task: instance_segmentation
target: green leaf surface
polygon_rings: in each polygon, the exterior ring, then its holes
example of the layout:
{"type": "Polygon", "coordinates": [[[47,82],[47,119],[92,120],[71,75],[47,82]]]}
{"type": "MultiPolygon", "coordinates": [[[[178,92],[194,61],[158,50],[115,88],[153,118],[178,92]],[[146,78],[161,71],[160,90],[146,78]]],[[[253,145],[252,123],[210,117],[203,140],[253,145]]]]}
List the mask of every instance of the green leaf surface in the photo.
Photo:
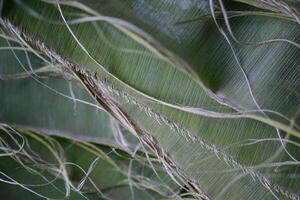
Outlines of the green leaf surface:
{"type": "MultiPolygon", "coordinates": [[[[173,66],[181,69],[184,62],[198,76],[199,80],[205,84],[204,89],[215,98],[228,104],[241,112],[246,112],[263,109],[268,116],[293,127],[292,120],[299,126],[299,119],[297,119],[299,104],[299,71],[298,67],[300,63],[299,56],[300,30],[296,23],[284,20],[265,17],[261,16],[241,17],[230,20],[231,28],[234,35],[240,43],[230,40],[230,45],[217,28],[213,19],[200,20],[189,23],[178,24],[178,22],[204,15],[210,13],[209,1],[193,1],[185,2],[177,1],[171,2],[155,1],[149,2],[140,0],[126,1],[107,1],[96,2],[92,0],[83,2],[101,15],[116,17],[132,24],[151,36],[153,40],[167,48],[177,60],[173,62],[173,66]],[[260,45],[256,43],[273,39],[274,41],[260,45]],[[286,41],[275,40],[283,39],[298,44],[298,48],[294,45],[286,41]],[[209,93],[210,89],[216,96],[209,93]],[[233,51],[229,46],[232,45],[233,51]]],[[[228,10],[250,10],[238,4],[228,3],[228,10]]],[[[188,106],[205,108],[205,106],[188,102],[175,102],[171,102],[188,106]]],[[[221,21],[217,21],[230,39],[230,35],[226,30],[225,24],[221,21]]],[[[119,73],[114,71],[117,76],[126,82],[130,81],[119,73]]],[[[101,60],[101,64],[106,67],[117,64],[105,63],[105,60],[101,60]]],[[[139,84],[134,84],[135,88],[145,91],[139,84]]],[[[187,91],[183,90],[186,97],[192,96],[187,91]]],[[[255,115],[261,115],[260,111],[256,111],[255,115]]],[[[127,66],[124,62],[120,62],[123,67],[127,66]]],[[[141,36],[143,33],[135,33],[141,36]]],[[[155,46],[158,50],[161,46],[155,46]]],[[[217,2],[215,6],[220,6],[217,2]]],[[[79,32],[78,37],[82,37],[79,32]]],[[[82,42],[87,41],[82,38],[82,42]]],[[[173,58],[168,58],[171,62],[173,58]]],[[[156,64],[148,64],[152,66],[156,64]]]]}
{"type": "MultiPolygon", "coordinates": [[[[209,2],[202,1],[184,4],[179,1],[144,1],[140,0],[124,1],[100,1],[96,4],[91,0],[79,5],[77,1],[61,1],[61,4],[30,1],[15,1],[15,4],[5,4],[3,16],[25,33],[18,36],[67,68],[69,60],[82,69],[88,69],[90,74],[82,77],[82,82],[91,90],[96,89],[84,81],[95,75],[97,81],[92,83],[108,91],[106,98],[113,99],[131,121],[144,132],[155,138],[150,142],[163,164],[169,164],[173,175],[189,186],[190,191],[208,199],[295,199],[299,198],[299,134],[299,48],[289,42],[269,42],[259,45],[252,45],[269,39],[282,38],[299,43],[299,27],[296,23],[276,18],[265,18],[261,16],[240,17],[230,20],[231,28],[239,43],[229,33],[227,24],[220,20],[218,29],[213,19],[202,20],[177,25],[177,23],[210,12],[209,2]],[[227,42],[224,33],[229,38],[227,42]]],[[[228,10],[252,10],[247,6],[231,3],[226,4],[228,10]]],[[[9,24],[4,23],[7,30],[19,32],[9,24]]]]}
{"type": "Polygon", "coordinates": [[[155,165],[158,175],[154,174],[153,170],[149,166],[145,165],[145,161],[141,160],[142,154],[134,158],[122,151],[113,152],[111,147],[86,145],[83,143],[75,143],[67,139],[39,136],[27,131],[17,131],[10,127],[4,126],[5,128],[1,127],[1,145],[1,157],[2,161],[0,166],[1,180],[1,187],[0,191],[1,195],[7,194],[8,198],[15,199],[23,195],[39,199],[47,198],[52,199],[121,199],[125,196],[135,195],[139,199],[165,198],[174,196],[178,187],[172,183],[166,173],[160,169],[159,165],[155,165]],[[17,146],[21,144],[26,141],[26,146],[18,150],[17,146]],[[10,192],[15,189],[22,192],[20,193],[10,192]],[[17,134],[21,132],[23,136],[17,134]]]}
{"type": "MultiPolygon", "coordinates": [[[[38,75],[34,73],[33,77],[28,76],[17,80],[17,74],[25,74],[31,72],[31,69],[36,70],[47,64],[42,61],[30,52],[19,51],[7,49],[1,52],[0,74],[3,78],[0,82],[0,103],[1,107],[0,114],[0,122],[9,124],[41,132],[45,134],[63,136],[78,140],[110,144],[120,148],[120,145],[126,145],[134,147],[137,142],[128,132],[120,130],[118,135],[117,129],[121,128],[118,123],[106,114],[95,102],[85,90],[78,81],[69,81],[62,78],[48,77],[49,73],[38,75]],[[30,59],[30,68],[29,66],[26,56],[30,59]],[[12,77],[8,79],[4,78],[12,77]],[[127,139],[129,143],[126,143],[127,139]]],[[[9,43],[1,39],[1,46],[5,47],[9,47],[9,43]]]]}

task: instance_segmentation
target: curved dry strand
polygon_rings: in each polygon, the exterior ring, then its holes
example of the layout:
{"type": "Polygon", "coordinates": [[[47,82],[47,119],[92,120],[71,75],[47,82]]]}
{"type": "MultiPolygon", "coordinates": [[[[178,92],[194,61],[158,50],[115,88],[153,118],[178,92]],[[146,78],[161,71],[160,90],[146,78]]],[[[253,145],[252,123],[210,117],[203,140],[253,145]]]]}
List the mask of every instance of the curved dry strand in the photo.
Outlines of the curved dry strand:
{"type": "MultiPolygon", "coordinates": [[[[42,74],[46,73],[45,79],[46,78],[53,76],[55,77],[58,76],[63,76],[63,75],[60,70],[57,69],[59,68],[54,68],[53,66],[45,65],[45,66],[35,69],[34,69],[31,71],[24,72],[11,74],[0,74],[0,80],[13,80],[27,78],[31,77],[34,74],[32,73],[38,74],[42,74]],[[47,73],[52,73],[54,74],[53,75],[50,74],[48,74],[47,73]]],[[[38,77],[42,78],[45,76],[40,76],[38,77]]]]}
{"type": "MultiPolygon", "coordinates": [[[[248,139],[230,144],[223,147],[223,149],[224,151],[238,147],[254,145],[260,143],[273,141],[280,142],[280,139],[278,138],[264,138],[262,139],[248,139]]],[[[282,139],[285,143],[294,145],[295,146],[300,148],[300,144],[286,137],[282,139]]],[[[190,164],[189,167],[196,165],[210,159],[213,155],[209,155],[211,156],[207,156],[201,160],[190,164]]],[[[229,170],[224,170],[218,171],[223,173],[226,172],[240,171],[240,169],[231,169],[229,170]]],[[[288,162],[292,165],[299,165],[300,163],[297,161],[290,161],[288,162]]],[[[265,161],[259,165],[261,165],[266,164],[271,162],[269,158],[267,161],[265,161]]],[[[219,172],[217,171],[212,171],[215,172],[219,172]]],[[[277,152],[274,153],[277,154],[277,152]]],[[[281,150],[280,148],[279,150],[281,150]]],[[[212,172],[211,170],[210,172],[212,172]]],[[[202,171],[201,173],[203,173],[202,171]]]]}
{"type": "MultiPolygon", "coordinates": [[[[296,124],[294,120],[289,118],[283,114],[279,112],[273,110],[267,109],[262,109],[260,110],[266,113],[274,114],[279,117],[280,117],[290,123],[289,128],[287,132],[291,132],[291,129],[294,127],[298,129],[300,129],[300,125],[296,124]]],[[[241,111],[243,113],[256,113],[261,111],[257,109],[253,109],[249,110],[241,111]]]]}
{"type": "Polygon", "coordinates": [[[224,17],[224,19],[226,26],[227,29],[234,41],[241,45],[259,46],[265,44],[277,42],[286,42],[300,49],[300,44],[297,43],[288,39],[282,38],[270,39],[258,42],[246,42],[238,40],[234,34],[231,28],[231,27],[227,13],[224,5],[222,0],[218,0],[218,1],[220,5],[221,11],[224,17]]]}
{"type": "MultiPolygon", "coordinates": [[[[0,33],[0,37],[4,39],[19,43],[20,44],[19,40],[16,39],[7,35],[0,33]]],[[[0,27],[0,29],[2,33],[2,29],[0,27]]]]}
{"type": "Polygon", "coordinates": [[[125,137],[124,137],[122,132],[120,128],[120,126],[114,118],[110,117],[110,121],[111,127],[112,128],[115,140],[117,143],[118,144],[128,150],[129,150],[129,146],[130,146],[128,142],[125,137]]]}
{"type": "Polygon", "coordinates": [[[295,122],[296,118],[300,115],[300,106],[299,106],[295,114],[290,121],[289,129],[291,130],[295,125],[297,128],[296,120],[295,122]]]}
{"type": "MultiPolygon", "coordinates": [[[[300,125],[296,124],[293,120],[284,115],[283,114],[273,110],[267,109],[262,109],[240,110],[236,112],[228,113],[230,112],[226,113],[217,112],[200,108],[190,107],[182,105],[167,104],[164,102],[160,103],[162,104],[172,108],[186,112],[202,116],[214,118],[248,118],[257,119],[258,121],[262,121],[261,116],[257,115],[254,114],[259,113],[261,113],[261,111],[268,113],[273,114],[279,117],[280,117],[290,123],[290,125],[289,126],[285,125],[285,128],[279,128],[286,131],[287,132],[292,132],[293,127],[297,128],[295,129],[300,129],[300,125]]],[[[272,126],[272,123],[266,122],[267,120],[268,122],[268,118],[263,118],[263,121],[268,124],[272,126]]]]}
{"type": "Polygon", "coordinates": [[[300,25],[300,13],[297,9],[290,6],[284,1],[282,0],[271,0],[277,8],[281,11],[283,10],[283,12],[290,16],[294,18],[299,25],[300,25]]]}
{"type": "MultiPolygon", "coordinates": [[[[17,37],[18,38],[14,40],[20,44],[25,45],[30,51],[31,52],[39,58],[46,63],[50,65],[54,65],[53,64],[42,56],[27,43],[21,36],[21,31],[14,27],[13,26],[10,22],[6,21],[0,17],[0,24],[6,27],[13,35],[17,37]]],[[[7,40],[8,42],[8,38],[6,37],[2,37],[7,40]]]]}
{"type": "Polygon", "coordinates": [[[245,174],[241,174],[237,176],[228,183],[220,192],[216,197],[215,199],[218,200],[218,199],[222,199],[224,193],[235,183],[239,180],[245,177],[247,175],[245,174]]]}
{"type": "MultiPolygon", "coordinates": [[[[55,186],[50,182],[52,181],[48,182],[50,181],[40,173],[34,170],[26,165],[20,160],[16,154],[14,155],[16,162],[17,162],[22,165],[25,169],[31,173],[34,173],[38,175],[44,179],[47,183],[48,184],[49,184],[53,185],[55,189],[57,189],[56,186],[55,186]]],[[[26,157],[35,162],[35,160],[23,149],[22,148],[22,152],[18,153],[20,154],[20,153],[25,155],[26,157]]],[[[7,125],[4,124],[0,126],[7,127],[12,130],[14,131],[12,132],[19,133],[16,130],[11,127],[7,125]]],[[[25,187],[26,186],[30,186],[29,184],[25,185],[27,184],[21,184],[20,182],[21,185],[25,187]]],[[[39,186],[37,185],[30,185],[33,186],[39,186]]],[[[59,189],[58,191],[60,191],[59,189]]]]}
{"type": "MultiPolygon", "coordinates": [[[[49,138],[45,137],[48,141],[46,141],[40,137],[29,132],[24,132],[22,133],[27,134],[33,138],[37,141],[43,144],[52,154],[55,157],[59,164],[58,164],[60,168],[58,169],[52,169],[52,170],[57,172],[57,174],[64,176],[62,177],[65,182],[65,187],[66,191],[65,195],[66,197],[69,196],[71,190],[69,189],[73,188],[73,185],[71,181],[70,181],[66,172],[66,168],[63,166],[61,157],[60,159],[61,154],[57,153],[52,146],[53,145],[53,141],[49,140],[49,138]],[[48,143],[49,142],[51,143],[48,143]]],[[[82,194],[80,193],[79,193],[81,196],[88,200],[88,198],[82,194]]],[[[23,166],[27,169],[27,165],[23,166]]],[[[31,172],[31,167],[30,170],[31,172]]],[[[38,165],[40,165],[39,163],[38,165]]]]}
{"type": "MultiPolygon", "coordinates": [[[[22,138],[22,141],[24,141],[24,145],[19,153],[24,155],[30,160],[35,163],[36,163],[35,161],[36,159],[28,153],[25,149],[26,146],[30,151],[31,149],[28,143],[28,142],[17,130],[10,126],[6,124],[0,123],[1,127],[2,128],[7,129],[3,131],[7,132],[5,131],[10,131],[14,133],[22,138]]],[[[27,169],[26,165],[15,155],[17,154],[14,154],[10,156],[15,159],[17,161],[25,168],[27,169]]],[[[15,142],[20,148],[20,145],[16,143],[18,142],[16,140],[15,142]]],[[[36,157],[40,158],[39,156],[36,157]]],[[[13,137],[12,139],[14,140],[13,137]]],[[[2,138],[1,140],[3,141],[2,138]]],[[[35,154],[34,156],[36,156],[35,154]]]]}
{"type": "MultiPolygon", "coordinates": [[[[109,40],[102,31],[99,27],[96,21],[91,20],[90,22],[92,23],[95,28],[96,31],[99,37],[103,39],[101,40],[112,49],[116,51],[118,51],[124,53],[140,55],[147,56],[155,59],[159,59],[159,57],[157,55],[150,53],[133,49],[121,47],[119,47],[115,45],[111,42],[109,40]]],[[[71,20],[68,21],[68,24],[77,24],[89,22],[90,21],[80,21],[83,20],[86,18],[89,18],[89,16],[84,16],[79,19],[71,20]]]]}
{"type": "MultiPolygon", "coordinates": [[[[256,0],[235,0],[235,1],[243,3],[256,7],[263,9],[265,9],[280,13],[283,13],[293,18],[297,21],[298,24],[300,24],[300,19],[299,21],[300,16],[299,15],[299,11],[294,8],[291,8],[288,4],[283,1],[279,0],[272,0],[268,2],[264,1],[256,0]]],[[[299,0],[295,0],[297,1],[299,0]]]]}
{"type": "Polygon", "coordinates": [[[43,199],[49,200],[50,199],[56,200],[55,199],[48,197],[38,193],[31,189],[27,187],[10,177],[1,171],[0,170],[0,174],[10,180],[5,180],[0,178],[0,182],[3,182],[8,184],[20,186],[22,188],[34,194],[43,199]]]}
{"type": "MultiPolygon", "coordinates": [[[[29,55],[27,51],[24,51],[24,52],[26,59],[28,65],[33,75],[37,77],[38,78],[40,78],[40,76],[36,74],[35,74],[33,70],[34,70],[32,66],[32,64],[30,60],[29,55]]],[[[22,47],[27,48],[23,46],[25,45],[21,44],[22,47]]]]}
{"type": "MultiPolygon", "coordinates": [[[[60,171],[54,174],[54,178],[51,180],[49,180],[39,172],[32,168],[28,166],[27,164],[25,169],[28,171],[31,171],[28,173],[32,173],[36,174],[46,181],[46,183],[36,184],[29,184],[19,183],[23,185],[23,186],[30,187],[37,187],[51,185],[54,189],[58,191],[59,193],[64,194],[64,192],[58,188],[58,187],[54,185],[54,183],[59,177],[60,171]]],[[[54,171],[58,171],[57,170],[52,168],[47,168],[47,167],[45,168],[51,172],[54,171]]],[[[39,167],[44,166],[42,167],[46,166],[46,164],[40,165],[39,163],[38,165],[39,167]]],[[[25,164],[21,163],[19,164],[23,165],[25,164]]],[[[34,166],[36,165],[32,165],[30,166],[34,166]]]]}
{"type": "MultiPolygon", "coordinates": [[[[273,163],[262,164],[255,166],[249,166],[252,170],[268,168],[280,167],[285,166],[299,166],[300,164],[299,162],[275,162],[273,163]]],[[[223,173],[240,172],[244,172],[240,169],[236,168],[232,169],[216,170],[204,170],[200,172],[194,173],[192,174],[214,174],[219,173],[223,174],[223,173]]],[[[245,175],[249,175],[251,174],[243,173],[245,175]]],[[[296,199],[298,198],[296,197],[295,197],[296,199]]]]}
{"type": "MultiPolygon", "coordinates": [[[[36,186],[34,187],[41,186],[50,185],[54,188],[59,192],[63,194],[63,192],[52,183],[59,177],[57,176],[61,173],[57,173],[55,177],[51,180],[49,180],[44,176],[40,173],[30,167],[27,166],[29,165],[26,165],[19,159],[17,154],[21,154],[32,161],[35,161],[35,158],[33,158],[22,148],[21,151],[15,151],[14,149],[14,153],[10,155],[12,158],[13,159],[24,167],[30,173],[34,173],[36,174],[46,181],[46,183],[42,184],[23,184],[21,185],[29,187],[32,186],[36,186]],[[15,158],[15,159],[12,157],[13,155],[15,158]]],[[[1,124],[1,126],[0,128],[6,132],[9,131],[4,127],[7,127],[20,136],[24,142],[24,145],[21,145],[21,147],[25,147],[25,137],[23,136],[17,131],[11,127],[5,124],[1,124]]],[[[37,163],[36,163],[36,165],[41,165],[37,163]]],[[[19,147],[20,145],[16,143],[19,147]]],[[[12,137],[9,133],[10,137],[12,137]]],[[[14,138],[11,139],[15,140],[14,138]]]]}
{"type": "Polygon", "coordinates": [[[58,21],[50,20],[46,18],[42,15],[36,11],[34,10],[23,1],[21,0],[14,0],[14,1],[17,5],[21,7],[25,10],[26,10],[27,13],[33,17],[34,17],[40,20],[53,24],[58,25],[62,25],[62,23],[58,21]]]}
{"type": "MultiPolygon", "coordinates": [[[[261,139],[248,139],[244,141],[241,142],[248,142],[244,144],[242,145],[250,145],[255,144],[260,142],[273,141],[277,141],[280,139],[276,138],[265,138],[261,139]]],[[[288,143],[291,144],[292,144],[300,148],[300,144],[292,140],[285,138],[283,140],[288,143]]]]}
{"type": "MultiPolygon", "coordinates": [[[[151,36],[136,26],[124,20],[115,17],[103,16],[98,13],[97,12],[97,16],[86,17],[78,20],[74,20],[73,23],[96,21],[103,21],[107,22],[111,24],[122,31],[136,41],[142,44],[153,52],[158,56],[165,60],[171,64],[175,61],[179,62],[182,68],[178,68],[183,72],[192,77],[198,82],[200,81],[198,76],[187,63],[182,60],[180,60],[168,50],[162,46],[162,45],[151,36]]],[[[63,20],[69,31],[80,47],[91,57],[87,50],[83,46],[80,42],[76,37],[70,28],[63,14],[60,5],[60,1],[56,0],[56,3],[63,20]]]]}
{"type": "MultiPolygon", "coordinates": [[[[234,57],[240,68],[241,69],[246,81],[252,99],[256,106],[267,119],[270,116],[266,115],[257,102],[254,96],[250,82],[248,77],[245,71],[242,67],[230,42],[225,33],[222,29],[217,23],[216,18],[215,20],[214,10],[211,10],[215,22],[222,34],[225,38],[227,42],[232,50],[234,57]]],[[[225,20],[225,22],[230,33],[232,37],[236,40],[236,39],[233,34],[230,26],[225,8],[222,0],[218,0],[219,3],[225,20]]],[[[282,147],[287,154],[292,160],[297,161],[298,161],[295,157],[291,155],[289,151],[287,150],[283,141],[282,140],[279,129],[277,128],[276,127],[276,132],[281,142],[282,147]]],[[[295,46],[299,48],[300,48],[300,45],[296,44],[295,46]]],[[[264,43],[271,41],[271,40],[267,41],[264,41],[264,43]]],[[[291,41],[292,45],[293,44],[295,43],[291,41]]],[[[210,0],[210,3],[212,3],[212,0],[210,0]]]]}
{"type": "MultiPolygon", "coordinates": [[[[135,197],[133,187],[134,182],[132,181],[131,176],[132,165],[133,159],[130,159],[129,165],[127,173],[127,179],[129,186],[131,196],[132,200],[135,200],[135,197]]],[[[137,148],[133,151],[132,156],[134,158],[138,150],[138,148],[137,148]]]]}
{"type": "MultiPolygon", "coordinates": [[[[151,168],[158,179],[162,181],[160,182],[163,182],[161,178],[157,172],[157,171],[154,166],[147,151],[145,146],[148,144],[144,144],[143,140],[139,138],[138,137],[141,146],[143,149],[144,154],[145,152],[147,162],[149,163],[150,167],[151,168]]],[[[181,187],[183,186],[175,179],[176,180],[173,180],[175,183],[181,187]]],[[[158,160],[158,162],[162,162],[161,161],[159,157],[157,157],[157,152],[154,152],[154,153],[156,156],[158,160]]]]}
{"type": "MultiPolygon", "coordinates": [[[[229,10],[228,12],[227,10],[228,18],[229,19],[238,17],[251,16],[257,16],[270,17],[288,20],[296,22],[295,21],[294,19],[290,17],[280,13],[269,12],[261,11],[246,11],[242,10],[238,11],[233,10],[229,10]]],[[[205,19],[212,19],[211,14],[206,14],[198,17],[193,18],[175,22],[174,24],[177,25],[189,23],[205,19]]],[[[218,15],[223,13],[220,11],[215,11],[215,13],[218,15]]],[[[218,19],[225,19],[222,17],[215,17],[218,19]]]]}
{"type": "MultiPolygon", "coordinates": [[[[223,36],[226,41],[229,45],[232,53],[236,62],[244,77],[250,94],[252,100],[255,105],[261,112],[266,118],[270,119],[270,117],[264,113],[261,108],[256,99],[253,93],[251,84],[249,80],[248,76],[245,71],[241,64],[229,39],[226,34],[220,26],[217,21],[215,15],[213,5],[213,0],[209,0],[210,8],[212,15],[214,21],[218,29],[223,36]]],[[[290,153],[286,148],[284,142],[282,142],[282,139],[280,134],[280,130],[276,127],[275,126],[276,133],[280,139],[281,143],[282,146],[284,150],[291,159],[295,161],[298,161],[295,157],[290,154],[290,153]]],[[[221,6],[222,10],[224,9],[224,4],[223,6],[222,0],[218,0],[221,6]]]]}
{"type": "MultiPolygon", "coordinates": [[[[110,198],[105,195],[104,194],[98,187],[94,182],[91,177],[88,177],[89,173],[91,173],[92,169],[96,166],[94,165],[96,160],[96,163],[98,159],[96,159],[102,157],[102,155],[100,155],[92,150],[86,148],[79,144],[76,144],[81,147],[82,147],[93,154],[97,156],[98,156],[92,163],[89,168],[87,172],[79,165],[76,164],[72,162],[64,162],[64,165],[71,165],[76,167],[81,171],[83,172],[85,176],[81,179],[81,181],[76,188],[75,185],[73,189],[73,190],[79,193],[81,193],[80,190],[82,189],[80,189],[82,185],[80,184],[83,182],[87,179],[89,180],[92,185],[102,197],[103,198],[104,198],[108,200],[112,200],[110,198]]],[[[117,166],[114,166],[117,170],[125,175],[126,175],[126,173],[116,165],[117,166]]],[[[60,170],[55,174],[60,174],[61,172],[61,170],[60,170]]],[[[101,190],[106,190],[106,188],[105,188],[101,190]]],[[[98,197],[101,198],[101,196],[98,197]]]]}
{"type": "MultiPolygon", "coordinates": [[[[16,135],[20,137],[22,141],[21,140],[21,145],[17,140],[17,139],[13,137],[11,133],[4,127],[8,126],[1,123],[0,124],[0,130],[4,131],[14,142],[18,147],[18,149],[17,150],[11,149],[6,149],[11,151],[11,153],[8,153],[0,154],[0,157],[7,156],[11,156],[15,155],[19,153],[24,149],[25,145],[25,139],[22,135],[17,132],[14,132],[16,135]]],[[[0,145],[1,150],[5,148],[6,147],[2,147],[2,143],[5,143],[2,138],[0,138],[1,142],[0,140],[1,147],[0,145]]]]}
{"type": "MultiPolygon", "coordinates": [[[[264,161],[263,163],[269,163],[273,161],[280,155],[281,155],[282,152],[286,150],[284,149],[285,145],[287,145],[286,140],[287,139],[291,136],[290,135],[289,133],[285,133],[287,134],[283,137],[285,138],[278,138],[281,144],[280,148],[275,152],[274,153],[271,157],[264,161]],[[284,144],[284,148],[283,146],[282,144],[284,144]]],[[[293,160],[295,161],[294,158],[293,160]]]]}
{"type": "Polygon", "coordinates": [[[68,174],[66,171],[67,167],[66,169],[64,158],[64,150],[56,140],[54,139],[43,135],[40,137],[34,134],[30,133],[29,134],[30,136],[35,139],[39,142],[43,144],[52,154],[58,162],[58,164],[57,164],[59,168],[57,169],[54,169],[54,171],[56,170],[57,172],[57,174],[62,175],[62,178],[65,182],[65,186],[66,192],[65,197],[69,197],[71,189],[72,190],[74,190],[78,194],[84,198],[84,199],[89,200],[89,198],[83,194],[80,190],[77,190],[77,189],[69,178],[68,174]]]}
{"type": "Polygon", "coordinates": [[[13,50],[28,51],[30,51],[28,48],[16,46],[12,46],[8,47],[0,47],[0,51],[13,50]]]}
{"type": "Polygon", "coordinates": [[[69,179],[68,175],[67,170],[63,164],[63,161],[60,156],[49,143],[40,137],[36,135],[34,135],[29,133],[30,136],[34,139],[42,144],[51,152],[54,157],[58,162],[61,170],[62,170],[62,174],[64,182],[65,182],[65,186],[66,192],[65,197],[69,197],[70,195],[71,189],[73,184],[72,183],[69,179]]]}
{"type": "Polygon", "coordinates": [[[69,165],[75,166],[76,167],[85,174],[84,175],[84,176],[80,181],[77,187],[76,188],[73,184],[72,187],[74,190],[75,191],[79,193],[77,194],[82,194],[81,189],[82,189],[84,184],[86,180],[87,179],[88,179],[96,191],[102,196],[99,197],[105,198],[107,200],[112,200],[104,194],[95,183],[89,176],[90,172],[91,173],[99,159],[99,157],[97,157],[91,164],[87,172],[79,165],[71,162],[64,162],[64,165],[68,166],[69,165]]]}
{"type": "MultiPolygon", "coordinates": [[[[92,144],[84,144],[82,145],[87,145],[87,147],[81,145],[81,144],[78,145],[86,149],[87,148],[87,150],[97,156],[99,156],[106,160],[107,160],[120,172],[125,176],[129,175],[128,174],[128,170],[130,169],[121,169],[111,158],[107,157],[107,154],[104,155],[104,154],[102,151],[99,155],[98,151],[100,151],[99,149],[92,144]],[[88,148],[93,148],[92,150],[88,148]]],[[[133,152],[139,151],[141,145],[143,148],[143,153],[147,156],[145,157],[149,157],[148,153],[142,142],[142,140],[140,144],[135,147],[135,149],[132,153],[131,151],[131,155],[133,158],[137,158],[137,154],[133,152]]],[[[156,173],[157,178],[162,182],[160,183],[164,183],[164,182],[158,174],[150,158],[146,160],[150,163],[150,168],[152,169],[154,173],[156,173]]],[[[164,192],[154,188],[148,187],[148,189],[150,189],[164,196],[168,196],[170,195],[166,195],[164,192]]],[[[130,180],[135,184],[133,185],[138,184],[139,178],[134,175],[134,180],[130,180]]],[[[172,193],[173,194],[177,195],[171,188],[166,185],[164,185],[168,191],[172,193]]],[[[139,159],[134,161],[138,161],[139,163],[139,159]]],[[[130,152],[126,152],[129,153],[130,155],[130,152]]]]}
{"type": "MultiPolygon", "coordinates": [[[[25,165],[29,168],[30,172],[30,173],[34,173],[38,175],[46,181],[46,183],[36,184],[26,184],[22,183],[22,185],[29,187],[35,187],[46,186],[50,185],[54,188],[59,192],[62,194],[64,194],[64,192],[54,185],[54,182],[60,178],[59,176],[59,172],[55,174],[54,178],[53,178],[50,180],[49,180],[44,176],[43,175],[32,168],[29,167],[29,165],[25,165]]],[[[47,168],[47,170],[51,171],[55,171],[56,170],[49,168],[51,169],[47,168]]],[[[34,166],[36,165],[32,165],[30,166],[34,166]]],[[[44,164],[43,166],[45,166],[44,164]]],[[[40,165],[39,166],[40,168],[40,165]]]]}

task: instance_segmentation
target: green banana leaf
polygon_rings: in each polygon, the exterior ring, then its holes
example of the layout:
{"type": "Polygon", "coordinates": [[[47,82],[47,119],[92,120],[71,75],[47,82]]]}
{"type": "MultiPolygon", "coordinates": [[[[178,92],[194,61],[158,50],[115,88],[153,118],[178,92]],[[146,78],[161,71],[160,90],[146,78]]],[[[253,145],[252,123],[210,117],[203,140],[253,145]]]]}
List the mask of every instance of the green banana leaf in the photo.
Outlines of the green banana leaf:
{"type": "MultiPolygon", "coordinates": [[[[8,49],[4,49],[0,55],[1,59],[0,68],[1,75],[3,80],[0,83],[1,88],[0,93],[1,97],[0,102],[2,106],[0,117],[2,123],[10,124],[51,135],[59,135],[83,141],[90,141],[118,146],[123,145],[134,148],[138,141],[126,131],[120,132],[122,134],[113,134],[120,128],[118,124],[101,109],[78,82],[64,79],[58,70],[52,72],[52,77],[48,77],[51,75],[51,64],[46,63],[31,53],[18,50],[13,52],[8,49]],[[30,76],[31,69],[36,72],[35,77],[30,76]],[[27,55],[29,59],[31,68],[27,66],[27,55]],[[15,56],[19,58],[19,63],[15,56]],[[53,73],[57,73],[55,77],[53,73]]],[[[12,45],[21,48],[19,44],[11,44],[2,39],[0,44],[4,48],[12,45]]]]}
{"type": "MultiPolygon", "coordinates": [[[[97,96],[100,104],[126,128],[134,134],[155,153],[171,177],[187,188],[194,198],[215,199],[299,199],[299,184],[299,95],[300,86],[299,55],[300,30],[296,20],[283,12],[277,16],[277,10],[266,11],[248,6],[240,3],[229,2],[224,5],[222,1],[147,1],[140,0],[122,1],[26,1],[4,1],[2,12],[2,24],[6,31],[23,42],[26,47],[35,49],[65,68],[72,70],[91,94],[97,96]],[[228,19],[226,11],[231,12],[252,13],[251,16],[241,16],[228,19]]],[[[5,96],[11,92],[7,89],[5,96]]],[[[3,105],[9,105],[9,101],[3,105]]]]}

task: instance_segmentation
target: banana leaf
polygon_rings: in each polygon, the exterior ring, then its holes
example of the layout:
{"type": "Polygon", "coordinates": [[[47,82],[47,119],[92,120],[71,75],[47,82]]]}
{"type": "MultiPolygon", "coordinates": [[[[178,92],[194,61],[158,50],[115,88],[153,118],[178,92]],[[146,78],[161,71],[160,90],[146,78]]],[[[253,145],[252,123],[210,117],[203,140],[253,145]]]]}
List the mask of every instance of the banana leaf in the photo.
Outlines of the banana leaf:
{"type": "Polygon", "coordinates": [[[2,24],[8,33],[22,41],[27,48],[33,48],[66,69],[71,70],[91,94],[95,96],[101,106],[154,152],[171,177],[185,187],[195,198],[214,199],[299,199],[299,184],[299,96],[299,28],[297,19],[285,14],[277,14],[277,10],[265,11],[241,3],[204,1],[144,1],[140,0],[124,1],[17,1],[4,1],[2,12],[2,24]],[[237,12],[252,14],[232,17],[225,14],[237,12]]]}

